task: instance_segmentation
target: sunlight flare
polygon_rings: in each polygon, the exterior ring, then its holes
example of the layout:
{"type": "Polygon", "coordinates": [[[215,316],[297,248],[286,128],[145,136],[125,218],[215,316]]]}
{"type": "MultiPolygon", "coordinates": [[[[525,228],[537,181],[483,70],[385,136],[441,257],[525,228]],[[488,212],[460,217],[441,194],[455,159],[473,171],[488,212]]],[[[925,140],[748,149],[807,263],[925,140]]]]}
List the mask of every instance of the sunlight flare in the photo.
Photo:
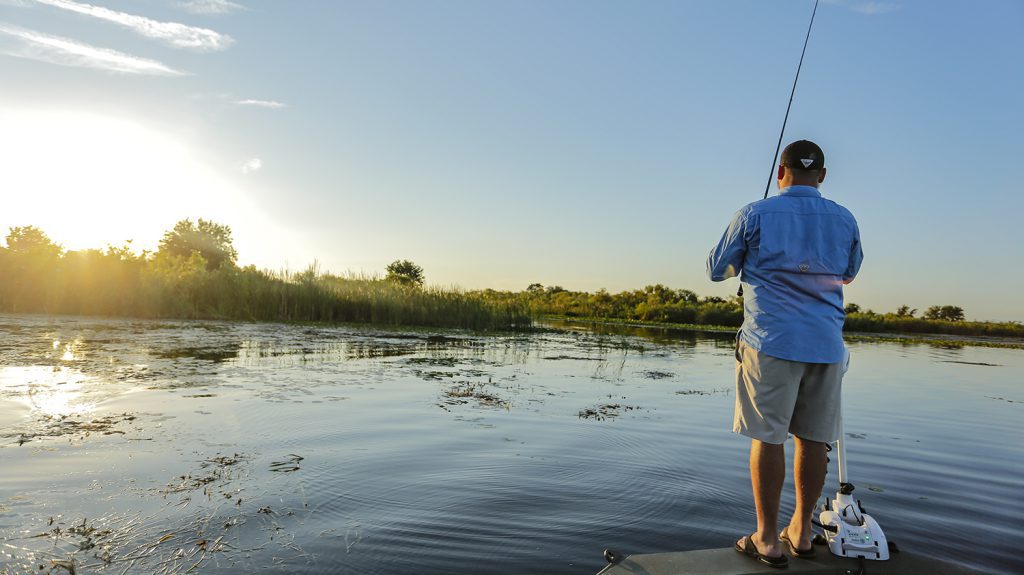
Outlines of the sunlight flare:
{"type": "Polygon", "coordinates": [[[56,417],[93,412],[97,406],[85,398],[83,386],[89,378],[79,371],[64,367],[37,366],[13,366],[0,368],[0,389],[6,397],[25,406],[30,410],[47,416],[56,417]]]}
{"type": "Polygon", "coordinates": [[[232,227],[243,261],[275,261],[276,252],[294,244],[247,196],[238,183],[231,179],[239,174],[230,165],[216,166],[203,156],[203,146],[131,119],[67,111],[22,111],[0,110],[0,156],[5,157],[5,169],[0,172],[0,185],[7,193],[7,203],[0,217],[0,230],[5,236],[9,227],[31,225],[40,228],[67,250],[102,248],[131,240],[133,250],[154,249],[163,233],[183,218],[207,218],[232,227]]]}

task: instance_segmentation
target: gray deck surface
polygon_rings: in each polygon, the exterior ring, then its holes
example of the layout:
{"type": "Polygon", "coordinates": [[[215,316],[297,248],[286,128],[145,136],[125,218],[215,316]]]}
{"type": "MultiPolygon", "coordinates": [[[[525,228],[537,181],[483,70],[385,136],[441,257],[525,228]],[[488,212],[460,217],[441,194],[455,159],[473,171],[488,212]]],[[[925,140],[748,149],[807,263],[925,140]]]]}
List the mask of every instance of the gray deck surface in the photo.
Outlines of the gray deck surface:
{"type": "MultiPolygon", "coordinates": [[[[798,573],[804,575],[855,575],[860,573],[861,561],[833,556],[825,546],[816,546],[816,558],[808,560],[789,557],[789,567],[784,569],[770,567],[745,556],[731,548],[667,553],[631,555],[618,564],[606,566],[598,575],[783,575],[789,573],[798,573]]],[[[863,561],[865,575],[968,575],[972,572],[962,567],[928,558],[903,552],[893,554],[889,561],[863,561]]]]}

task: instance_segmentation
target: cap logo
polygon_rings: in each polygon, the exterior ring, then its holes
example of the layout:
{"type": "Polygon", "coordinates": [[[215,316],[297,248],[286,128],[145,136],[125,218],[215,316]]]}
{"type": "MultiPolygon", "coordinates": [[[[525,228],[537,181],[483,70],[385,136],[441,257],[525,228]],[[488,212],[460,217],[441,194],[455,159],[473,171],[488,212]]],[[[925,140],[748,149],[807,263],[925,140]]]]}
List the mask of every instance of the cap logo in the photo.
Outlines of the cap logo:
{"type": "Polygon", "coordinates": [[[800,162],[803,164],[804,168],[808,168],[815,161],[812,159],[800,159],[800,162]]]}

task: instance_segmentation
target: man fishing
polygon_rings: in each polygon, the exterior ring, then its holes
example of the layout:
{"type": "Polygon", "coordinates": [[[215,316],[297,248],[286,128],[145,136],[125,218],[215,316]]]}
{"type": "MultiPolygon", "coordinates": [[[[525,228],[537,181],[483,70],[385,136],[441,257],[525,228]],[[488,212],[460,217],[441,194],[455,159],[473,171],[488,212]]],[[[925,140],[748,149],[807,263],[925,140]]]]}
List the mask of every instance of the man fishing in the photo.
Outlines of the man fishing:
{"type": "Polygon", "coordinates": [[[854,280],[863,259],[857,222],[847,209],[821,196],[818,188],[826,176],[823,150],[813,142],[800,139],[783,149],[777,173],[778,196],[749,204],[737,212],[707,262],[708,275],[715,282],[739,275],[744,296],[744,322],[737,336],[736,398],[733,430],[751,438],[750,467],[758,530],[736,542],[735,549],[771,567],[787,567],[787,554],[802,558],[813,557],[811,517],[823,486],[827,467],[826,444],[836,441],[839,433],[842,367],[846,354],[841,332],[844,322],[843,285],[854,280]],[[781,493],[786,471],[784,443],[790,433],[795,437],[794,472],[797,505],[787,525],[778,532],[778,519],[781,493]]]}

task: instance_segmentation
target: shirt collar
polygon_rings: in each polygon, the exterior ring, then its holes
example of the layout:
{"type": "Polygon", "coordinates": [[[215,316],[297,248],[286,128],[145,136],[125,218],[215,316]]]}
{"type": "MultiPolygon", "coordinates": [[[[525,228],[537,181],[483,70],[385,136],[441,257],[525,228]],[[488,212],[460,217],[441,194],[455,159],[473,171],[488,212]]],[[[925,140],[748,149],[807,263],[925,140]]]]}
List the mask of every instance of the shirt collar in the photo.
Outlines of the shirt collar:
{"type": "Polygon", "coordinates": [[[780,190],[779,195],[795,196],[800,197],[821,197],[820,191],[816,188],[812,186],[802,185],[794,185],[780,190]]]}

